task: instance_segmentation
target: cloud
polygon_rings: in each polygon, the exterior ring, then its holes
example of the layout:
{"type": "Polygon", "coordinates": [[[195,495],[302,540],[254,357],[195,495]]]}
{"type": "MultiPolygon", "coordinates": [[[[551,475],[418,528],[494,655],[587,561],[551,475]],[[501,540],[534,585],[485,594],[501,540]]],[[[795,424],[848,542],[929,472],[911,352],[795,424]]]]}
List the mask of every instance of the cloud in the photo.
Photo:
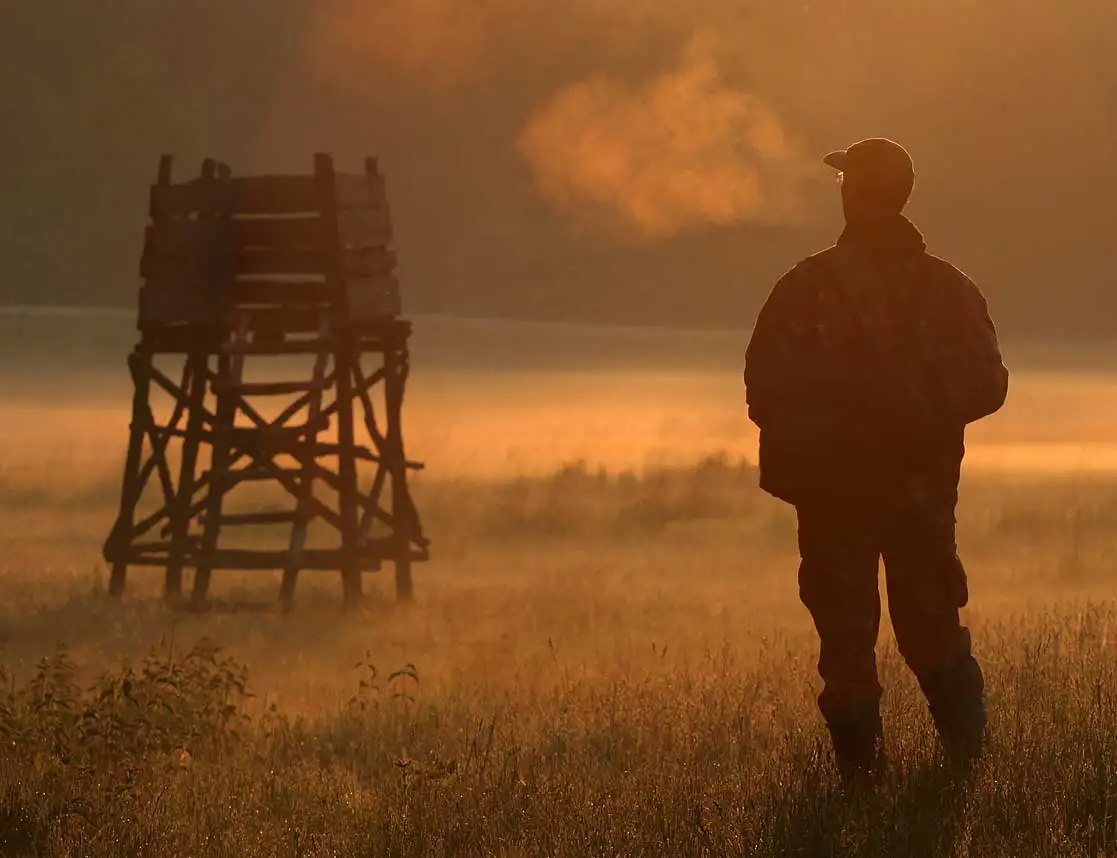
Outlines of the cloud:
{"type": "Polygon", "coordinates": [[[613,223],[648,239],[666,238],[692,228],[729,226],[745,222],[778,223],[797,219],[799,212],[799,184],[806,167],[798,148],[773,109],[758,96],[732,87],[723,79],[716,60],[716,39],[700,34],[688,44],[679,67],[634,88],[604,75],[576,83],[556,93],[531,116],[518,141],[519,151],[531,166],[539,192],[562,213],[580,220],[613,223]]]}

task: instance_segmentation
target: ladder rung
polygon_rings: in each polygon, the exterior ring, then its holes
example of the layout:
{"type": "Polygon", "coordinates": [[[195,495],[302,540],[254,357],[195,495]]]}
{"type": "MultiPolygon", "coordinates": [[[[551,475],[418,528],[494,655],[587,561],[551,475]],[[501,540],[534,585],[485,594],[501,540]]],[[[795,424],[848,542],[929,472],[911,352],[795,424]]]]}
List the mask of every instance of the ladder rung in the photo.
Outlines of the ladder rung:
{"type": "MultiPolygon", "coordinates": [[[[311,452],[315,458],[322,457],[331,457],[341,455],[343,448],[341,444],[326,443],[318,442],[311,448],[311,452]]],[[[350,448],[354,458],[362,461],[379,462],[379,457],[365,446],[354,446],[350,448]]]]}
{"type": "Polygon", "coordinates": [[[222,354],[233,355],[239,354],[248,355],[315,354],[332,353],[338,343],[332,338],[319,338],[315,339],[293,340],[271,343],[229,342],[222,345],[221,350],[222,354]]]}
{"type": "MultiPolygon", "coordinates": [[[[235,468],[220,472],[220,478],[228,484],[234,483],[277,480],[285,476],[298,477],[303,476],[304,472],[301,468],[283,468],[271,467],[267,468],[251,467],[235,468]]],[[[203,477],[208,476],[212,481],[214,472],[208,471],[203,473],[203,477]]]]}
{"type": "Polygon", "coordinates": [[[305,517],[296,512],[290,511],[276,511],[274,512],[233,513],[222,514],[216,521],[220,526],[230,526],[295,523],[302,521],[305,517]]]}
{"type": "MultiPolygon", "coordinates": [[[[266,442],[289,441],[298,441],[310,433],[329,426],[329,418],[320,418],[316,421],[311,421],[295,425],[273,426],[237,426],[228,428],[229,437],[233,444],[260,441],[266,442]]],[[[217,429],[215,435],[221,432],[217,429]]]]}
{"type": "Polygon", "coordinates": [[[313,392],[326,390],[329,386],[324,382],[305,381],[293,382],[243,382],[238,384],[222,381],[217,381],[212,385],[215,391],[231,392],[243,395],[282,395],[313,392]]]}

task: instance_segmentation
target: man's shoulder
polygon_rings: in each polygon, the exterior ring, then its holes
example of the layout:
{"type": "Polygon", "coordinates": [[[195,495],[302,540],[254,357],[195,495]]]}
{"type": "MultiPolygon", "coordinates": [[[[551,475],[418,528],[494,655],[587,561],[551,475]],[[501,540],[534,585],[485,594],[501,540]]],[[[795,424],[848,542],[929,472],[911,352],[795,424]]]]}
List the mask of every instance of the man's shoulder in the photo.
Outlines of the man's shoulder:
{"type": "Polygon", "coordinates": [[[934,285],[940,285],[949,288],[971,289],[976,287],[972,279],[961,269],[944,258],[930,253],[924,253],[926,263],[934,285]]]}
{"type": "Polygon", "coordinates": [[[783,274],[779,280],[784,281],[797,281],[801,282],[812,281],[825,274],[839,252],[838,246],[834,245],[818,251],[800,260],[783,274]]]}

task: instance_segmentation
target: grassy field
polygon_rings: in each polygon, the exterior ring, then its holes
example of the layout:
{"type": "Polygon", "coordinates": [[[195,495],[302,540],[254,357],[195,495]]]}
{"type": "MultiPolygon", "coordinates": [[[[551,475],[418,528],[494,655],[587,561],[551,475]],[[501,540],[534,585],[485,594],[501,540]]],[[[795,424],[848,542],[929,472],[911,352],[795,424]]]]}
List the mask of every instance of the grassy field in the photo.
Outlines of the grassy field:
{"type": "MultiPolygon", "coordinates": [[[[108,602],[99,550],[115,512],[129,401],[122,360],[131,342],[130,319],[0,318],[0,506],[4,521],[0,578],[0,855],[143,856],[742,855],[1117,856],[1117,602],[1114,598],[1117,496],[1105,432],[1116,403],[1108,355],[1025,348],[1009,408],[976,432],[959,513],[960,542],[972,579],[970,623],[989,682],[992,748],[970,784],[953,784],[939,766],[929,717],[884,625],[880,644],[891,769],[878,794],[853,801],[839,794],[815,706],[817,644],[796,593],[794,521],[787,508],[757,492],[740,400],[734,338],[552,330],[549,349],[514,327],[419,326],[408,434],[411,455],[429,464],[414,486],[435,559],[416,570],[417,604],[396,607],[387,580],[371,574],[363,612],[340,616],[340,584],[329,575],[305,576],[292,617],[252,614],[181,615],[162,608],[156,574],[134,571],[123,603],[108,602]],[[531,358],[508,372],[501,357],[528,341],[531,358]]],[[[276,575],[216,575],[216,594],[244,598],[275,595],[276,575]]]]}

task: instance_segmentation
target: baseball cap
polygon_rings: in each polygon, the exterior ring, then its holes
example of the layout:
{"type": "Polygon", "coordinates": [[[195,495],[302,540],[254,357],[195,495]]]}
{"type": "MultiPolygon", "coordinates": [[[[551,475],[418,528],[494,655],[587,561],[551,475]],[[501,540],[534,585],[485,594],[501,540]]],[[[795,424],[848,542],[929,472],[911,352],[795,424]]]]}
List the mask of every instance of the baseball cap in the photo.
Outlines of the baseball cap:
{"type": "Polygon", "coordinates": [[[855,176],[869,180],[874,184],[910,186],[914,183],[914,165],[911,157],[904,147],[892,140],[885,138],[869,138],[857,142],[845,149],[828,153],[822,159],[825,164],[849,176],[855,176]]]}

